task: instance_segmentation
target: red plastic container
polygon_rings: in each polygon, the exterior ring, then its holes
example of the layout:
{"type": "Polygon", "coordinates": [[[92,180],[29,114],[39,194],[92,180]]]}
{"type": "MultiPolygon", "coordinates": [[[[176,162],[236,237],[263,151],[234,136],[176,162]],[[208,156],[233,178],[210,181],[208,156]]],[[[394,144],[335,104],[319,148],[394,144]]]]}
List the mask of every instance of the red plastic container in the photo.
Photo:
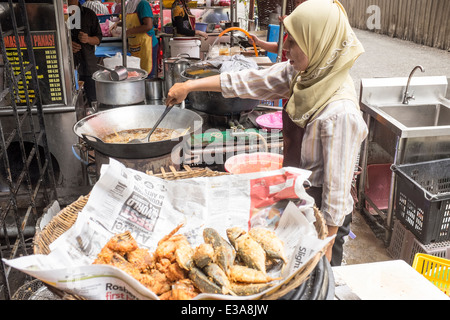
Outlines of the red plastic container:
{"type": "MultiPolygon", "coordinates": [[[[391,168],[390,170],[391,164],[389,163],[387,164],[373,164],[367,166],[367,176],[366,181],[365,192],[367,196],[376,206],[380,210],[384,210],[388,209],[390,188],[392,173],[391,168]]],[[[370,205],[366,203],[366,208],[370,209],[370,205]]]]}

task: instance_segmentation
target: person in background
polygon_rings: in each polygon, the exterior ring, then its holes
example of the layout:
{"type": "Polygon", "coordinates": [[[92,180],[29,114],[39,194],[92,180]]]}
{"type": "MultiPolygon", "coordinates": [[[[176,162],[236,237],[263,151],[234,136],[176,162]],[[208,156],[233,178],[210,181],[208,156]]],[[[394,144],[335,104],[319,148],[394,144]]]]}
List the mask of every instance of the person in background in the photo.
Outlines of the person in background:
{"type": "MultiPolygon", "coordinates": [[[[252,34],[250,40],[249,38],[249,42],[252,46],[254,44],[253,43],[257,46],[268,52],[274,53],[278,53],[278,49],[279,47],[278,42],[273,42],[265,41],[252,34]]],[[[294,4],[295,8],[307,0],[295,0],[294,4]]],[[[284,51],[283,50],[281,61],[287,61],[286,55],[284,51]]],[[[286,16],[282,17],[279,17],[280,23],[282,23],[285,17],[286,16]]],[[[283,41],[283,42],[287,39],[287,34],[284,34],[283,41]]]]}
{"type": "Polygon", "coordinates": [[[102,33],[97,15],[89,8],[79,5],[78,0],[69,0],[68,2],[69,6],[78,6],[80,9],[80,16],[81,18],[80,29],[71,28],[72,50],[74,58],[74,64],[78,71],[79,76],[79,80],[83,81],[87,99],[90,103],[97,100],[96,95],[95,82],[92,78],[93,73],[98,70],[97,63],[97,58],[95,55],[95,46],[101,43],[102,37],[102,33]]]}
{"type": "Polygon", "coordinates": [[[82,6],[90,9],[99,15],[109,15],[110,13],[106,5],[105,5],[99,0],[86,0],[82,6]]]}
{"type": "Polygon", "coordinates": [[[168,106],[182,102],[191,91],[220,91],[225,98],[239,97],[263,100],[290,98],[283,108],[283,167],[296,167],[312,171],[309,180],[311,187],[306,190],[315,200],[326,221],[329,236],[335,236],[326,252],[326,256],[333,267],[342,263],[344,237],[349,234],[354,202],[351,192],[352,183],[356,161],[362,142],[368,134],[368,128],[361,114],[354,84],[349,72],[355,60],[365,51],[351,28],[345,10],[338,0],[308,0],[296,8],[283,22],[288,35],[283,47],[286,52],[288,61],[277,63],[270,67],[259,70],[250,69],[237,72],[224,72],[219,75],[175,84],[168,92],[166,102],[168,106]]]}
{"type": "Polygon", "coordinates": [[[129,50],[132,56],[139,57],[140,59],[140,67],[148,72],[148,78],[152,78],[157,77],[158,73],[157,61],[158,43],[153,25],[153,12],[148,0],[129,0],[126,5],[126,32],[129,50]]]}
{"type": "Polygon", "coordinates": [[[114,14],[121,14],[122,12],[122,7],[121,0],[115,0],[115,2],[112,7],[111,10],[113,15],[114,14]]]}
{"type": "Polygon", "coordinates": [[[207,39],[208,37],[207,33],[199,30],[195,30],[195,16],[191,14],[187,4],[190,0],[175,0],[172,5],[172,24],[174,28],[175,36],[199,36],[207,39]]]}

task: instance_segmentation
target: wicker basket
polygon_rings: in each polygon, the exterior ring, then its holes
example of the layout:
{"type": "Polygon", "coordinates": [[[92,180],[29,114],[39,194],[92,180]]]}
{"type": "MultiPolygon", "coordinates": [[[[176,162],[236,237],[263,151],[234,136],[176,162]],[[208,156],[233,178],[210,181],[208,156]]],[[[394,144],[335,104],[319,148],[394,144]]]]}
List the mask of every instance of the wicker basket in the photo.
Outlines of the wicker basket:
{"type": "MultiPolygon", "coordinates": [[[[63,209],[39,232],[35,236],[33,240],[33,246],[34,254],[50,254],[49,245],[72,226],[75,222],[79,213],[88,201],[89,195],[87,195],[79,197],[79,199],[63,209]]],[[[260,299],[273,300],[280,298],[303,283],[314,269],[326,251],[326,246],[304,265],[296,271],[286,283],[281,286],[270,291],[261,296],[260,299]]],[[[193,169],[186,166],[184,171],[177,171],[173,168],[168,172],[162,169],[160,174],[154,174],[154,176],[169,180],[174,180],[198,177],[210,177],[228,174],[229,173],[213,171],[209,169],[193,169]]],[[[319,240],[327,238],[327,230],[323,216],[317,208],[313,208],[316,218],[315,227],[318,233],[319,240]]],[[[46,284],[53,293],[66,300],[83,300],[83,297],[73,295],[56,288],[50,285],[46,284]]],[[[146,173],[152,175],[150,171],[146,173]]]]}

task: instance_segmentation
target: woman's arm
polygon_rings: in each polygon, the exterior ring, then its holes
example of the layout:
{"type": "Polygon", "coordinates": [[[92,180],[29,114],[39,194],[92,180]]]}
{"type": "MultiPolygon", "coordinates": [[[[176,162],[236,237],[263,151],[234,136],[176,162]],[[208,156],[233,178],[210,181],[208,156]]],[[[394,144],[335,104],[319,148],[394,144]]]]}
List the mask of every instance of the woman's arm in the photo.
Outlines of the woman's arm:
{"type": "Polygon", "coordinates": [[[248,39],[250,44],[253,45],[253,43],[263,49],[267,51],[267,52],[276,53],[278,52],[278,42],[270,42],[262,40],[255,35],[250,35],[252,36],[248,39]]]}
{"type": "Polygon", "coordinates": [[[178,104],[185,100],[187,96],[190,92],[197,91],[206,91],[221,92],[220,75],[215,75],[217,76],[212,76],[194,80],[189,80],[185,82],[179,83],[175,83],[169,91],[167,95],[166,101],[166,105],[171,106],[178,104]]]}
{"type": "Polygon", "coordinates": [[[287,63],[283,62],[274,65],[266,69],[257,70],[251,69],[235,72],[223,73],[219,75],[194,80],[190,80],[182,83],[177,83],[169,90],[166,101],[166,105],[172,105],[180,103],[185,99],[190,92],[197,91],[206,91],[221,92],[225,98],[237,97],[261,100],[272,100],[286,98],[289,96],[290,88],[289,84],[292,78],[295,74],[295,70],[287,63]]]}

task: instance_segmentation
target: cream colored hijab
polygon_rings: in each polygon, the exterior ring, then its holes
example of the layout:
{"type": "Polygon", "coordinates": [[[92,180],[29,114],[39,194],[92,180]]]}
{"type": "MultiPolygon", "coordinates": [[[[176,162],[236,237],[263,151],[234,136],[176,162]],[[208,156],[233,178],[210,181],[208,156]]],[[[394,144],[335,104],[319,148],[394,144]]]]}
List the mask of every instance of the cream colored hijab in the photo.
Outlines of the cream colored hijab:
{"type": "Polygon", "coordinates": [[[355,61],[364,50],[361,44],[355,35],[349,23],[345,10],[337,0],[308,0],[297,7],[289,16],[284,19],[284,24],[286,29],[309,59],[307,71],[298,73],[291,84],[291,96],[286,106],[286,110],[292,120],[301,127],[305,127],[308,121],[312,119],[331,102],[342,99],[351,99],[358,105],[355,89],[349,71],[355,61]]]}

